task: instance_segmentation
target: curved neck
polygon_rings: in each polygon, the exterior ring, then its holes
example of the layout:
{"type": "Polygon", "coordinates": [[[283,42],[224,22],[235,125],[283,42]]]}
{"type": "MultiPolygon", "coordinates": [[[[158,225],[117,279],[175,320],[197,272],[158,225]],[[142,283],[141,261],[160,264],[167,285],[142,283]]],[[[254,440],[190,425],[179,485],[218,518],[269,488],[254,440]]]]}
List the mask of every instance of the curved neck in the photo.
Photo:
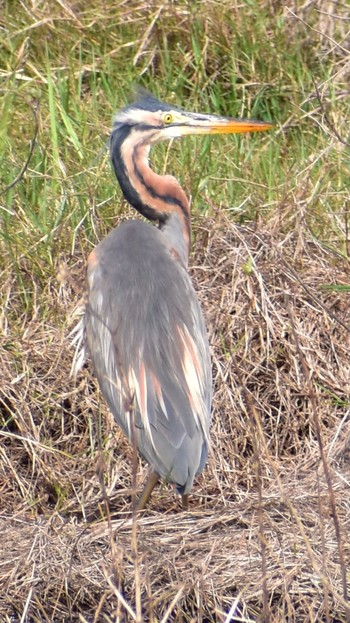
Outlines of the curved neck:
{"type": "Polygon", "coordinates": [[[150,146],[140,141],[140,133],[134,128],[124,127],[112,134],[111,149],[111,156],[115,172],[123,193],[128,202],[144,216],[150,220],[159,221],[160,227],[166,236],[171,231],[171,242],[175,247],[174,251],[182,257],[185,248],[187,262],[190,246],[191,228],[189,203],[183,190],[175,178],[169,175],[161,176],[155,173],[149,166],[148,158],[150,146]]]}

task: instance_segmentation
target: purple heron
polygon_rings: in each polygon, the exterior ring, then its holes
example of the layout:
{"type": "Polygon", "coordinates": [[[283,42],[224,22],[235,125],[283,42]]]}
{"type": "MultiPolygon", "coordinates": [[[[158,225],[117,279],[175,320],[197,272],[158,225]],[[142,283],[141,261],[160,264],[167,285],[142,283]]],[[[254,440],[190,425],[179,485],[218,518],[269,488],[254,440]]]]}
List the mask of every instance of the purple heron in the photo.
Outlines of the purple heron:
{"type": "Polygon", "coordinates": [[[175,484],[178,493],[182,496],[184,509],[188,507],[188,495],[197,474],[201,472],[206,462],[208,452],[212,386],[209,344],[201,309],[187,270],[190,249],[191,229],[189,202],[178,181],[170,175],[160,176],[149,167],[148,157],[151,146],[160,141],[188,135],[253,132],[270,129],[271,123],[248,120],[242,120],[184,111],[162,102],[148,94],[142,94],[136,102],[125,107],[116,114],[110,141],[111,157],[115,173],[125,198],[144,217],[157,223],[158,227],[139,220],[128,220],[114,229],[97,245],[88,258],[88,298],[84,321],[87,345],[102,393],[116,421],[130,440],[135,439],[139,452],[152,468],[138,503],[138,509],[144,508],[156,483],[161,479],[175,484]]]}

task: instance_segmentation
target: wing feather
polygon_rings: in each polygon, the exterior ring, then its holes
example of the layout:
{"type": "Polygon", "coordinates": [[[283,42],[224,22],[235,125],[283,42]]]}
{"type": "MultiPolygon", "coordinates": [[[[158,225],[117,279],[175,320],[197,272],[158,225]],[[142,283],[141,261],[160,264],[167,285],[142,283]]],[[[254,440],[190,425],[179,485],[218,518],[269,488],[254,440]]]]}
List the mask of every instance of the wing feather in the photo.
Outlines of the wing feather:
{"type": "MultiPolygon", "coordinates": [[[[108,236],[95,250],[88,270],[89,300],[85,320],[88,347],[102,391],[115,418],[126,434],[131,438],[130,417],[130,404],[134,405],[139,451],[163,478],[168,478],[177,484],[179,492],[191,489],[195,474],[202,469],[206,457],[209,440],[211,390],[211,366],[207,337],[199,304],[186,270],[179,265],[165,251],[157,264],[157,268],[136,263],[132,256],[128,258],[127,269],[121,263],[127,253],[126,247],[120,249],[120,261],[116,261],[117,240],[113,245],[113,262],[108,260],[108,236]],[[149,276],[145,289],[145,274],[149,276]]],[[[163,236],[153,226],[146,236],[163,236]]],[[[116,239],[120,234],[121,226],[113,232],[116,239]]],[[[120,247],[124,241],[120,238],[120,247]]]]}

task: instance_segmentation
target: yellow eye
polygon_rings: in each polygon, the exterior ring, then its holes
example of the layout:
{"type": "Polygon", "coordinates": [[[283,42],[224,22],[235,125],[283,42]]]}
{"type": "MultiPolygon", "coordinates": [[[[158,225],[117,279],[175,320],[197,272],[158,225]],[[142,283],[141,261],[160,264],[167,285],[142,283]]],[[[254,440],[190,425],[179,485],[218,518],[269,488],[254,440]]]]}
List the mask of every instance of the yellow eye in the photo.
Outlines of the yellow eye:
{"type": "Polygon", "coordinates": [[[171,124],[173,121],[173,117],[171,113],[165,113],[163,116],[163,122],[166,124],[171,124]]]}

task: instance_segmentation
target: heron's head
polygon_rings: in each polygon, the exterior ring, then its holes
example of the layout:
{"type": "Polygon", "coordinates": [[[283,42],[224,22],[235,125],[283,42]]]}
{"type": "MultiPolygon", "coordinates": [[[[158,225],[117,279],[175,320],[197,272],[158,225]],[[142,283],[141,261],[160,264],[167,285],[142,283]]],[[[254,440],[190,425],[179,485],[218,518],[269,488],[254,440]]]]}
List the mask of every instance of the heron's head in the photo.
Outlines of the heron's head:
{"type": "Polygon", "coordinates": [[[269,122],[232,118],[191,112],[187,112],[160,101],[148,93],[143,93],[136,102],[120,110],[116,115],[114,119],[113,132],[124,131],[128,134],[134,129],[138,133],[139,143],[150,145],[163,140],[167,140],[188,135],[205,134],[221,134],[254,132],[268,130],[274,127],[269,122]]]}

